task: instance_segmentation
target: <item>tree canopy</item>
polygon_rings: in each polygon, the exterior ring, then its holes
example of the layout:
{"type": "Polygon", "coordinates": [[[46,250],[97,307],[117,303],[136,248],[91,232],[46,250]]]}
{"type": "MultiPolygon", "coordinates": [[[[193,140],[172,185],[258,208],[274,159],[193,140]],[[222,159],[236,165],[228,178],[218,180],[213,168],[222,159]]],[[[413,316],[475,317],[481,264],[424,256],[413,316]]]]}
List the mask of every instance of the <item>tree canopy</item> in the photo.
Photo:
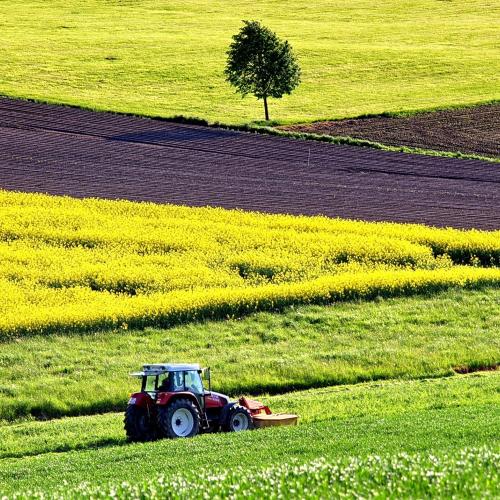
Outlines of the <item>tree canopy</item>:
{"type": "Polygon", "coordinates": [[[300,69],[295,55],[288,41],[281,41],[276,34],[268,28],[262,25],[257,21],[243,21],[244,25],[234,37],[227,53],[228,57],[225,72],[227,81],[234,86],[244,96],[251,93],[256,97],[264,100],[265,119],[269,120],[267,97],[280,98],[285,94],[289,94],[300,84],[300,69]]]}

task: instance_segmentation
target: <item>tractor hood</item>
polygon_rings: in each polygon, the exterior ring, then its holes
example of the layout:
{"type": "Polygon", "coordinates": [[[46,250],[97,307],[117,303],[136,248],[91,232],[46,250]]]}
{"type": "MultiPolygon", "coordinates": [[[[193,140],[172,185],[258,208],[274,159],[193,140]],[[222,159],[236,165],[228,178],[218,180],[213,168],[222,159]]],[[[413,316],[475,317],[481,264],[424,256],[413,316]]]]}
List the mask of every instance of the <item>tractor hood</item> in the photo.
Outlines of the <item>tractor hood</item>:
{"type": "Polygon", "coordinates": [[[209,393],[207,393],[207,397],[210,401],[212,404],[216,404],[222,406],[223,406],[229,403],[229,399],[226,395],[212,391],[209,393]]]}

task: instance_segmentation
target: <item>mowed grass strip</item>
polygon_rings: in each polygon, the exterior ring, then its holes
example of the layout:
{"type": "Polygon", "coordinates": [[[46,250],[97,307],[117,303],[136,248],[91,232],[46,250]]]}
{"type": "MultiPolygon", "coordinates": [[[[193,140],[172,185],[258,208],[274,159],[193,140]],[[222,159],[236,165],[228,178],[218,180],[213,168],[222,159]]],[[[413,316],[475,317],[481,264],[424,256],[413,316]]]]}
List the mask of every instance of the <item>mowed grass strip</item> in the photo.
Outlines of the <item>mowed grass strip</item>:
{"type": "MultiPolygon", "coordinates": [[[[296,413],[299,417],[299,424],[304,425],[317,422],[370,417],[389,417],[409,412],[460,407],[473,407],[479,405],[494,405],[500,403],[498,388],[500,381],[500,372],[498,370],[436,379],[404,380],[393,380],[328,387],[271,396],[266,394],[259,398],[275,412],[296,413]]],[[[28,421],[14,424],[0,423],[0,458],[18,458],[48,453],[99,448],[112,445],[128,446],[123,428],[123,413],[107,413],[101,415],[74,417],[45,421],[28,421]]]]}
{"type": "MultiPolygon", "coordinates": [[[[429,452],[456,450],[465,446],[476,447],[488,444],[497,447],[500,430],[500,409],[498,403],[498,372],[455,377],[443,380],[413,381],[331,389],[325,392],[290,393],[287,400],[267,399],[278,411],[300,401],[304,421],[298,426],[232,434],[204,435],[184,440],[161,440],[153,443],[125,444],[120,433],[121,415],[69,418],[57,422],[33,423],[1,427],[2,438],[11,448],[10,453],[32,454],[38,450],[42,455],[20,458],[5,458],[0,460],[0,493],[7,494],[40,488],[49,493],[58,488],[64,479],[70,487],[88,481],[95,485],[111,482],[118,484],[123,481],[140,482],[160,474],[167,476],[204,469],[223,470],[238,466],[246,468],[254,466],[265,467],[289,462],[291,456],[301,462],[323,457],[330,460],[357,455],[429,452]],[[45,453],[57,448],[57,441],[69,448],[98,448],[57,453],[45,453]]],[[[10,454],[4,444],[4,454],[10,454]]]]}
{"type": "Polygon", "coordinates": [[[431,295],[336,304],[330,307],[306,306],[288,309],[281,314],[261,313],[238,320],[194,323],[168,329],[122,330],[82,335],[59,335],[37,336],[4,343],[0,352],[0,420],[14,420],[30,416],[44,418],[122,410],[130,392],[138,390],[138,381],[127,375],[145,363],[171,361],[200,363],[212,368],[213,389],[234,395],[285,392],[295,389],[351,383],[380,379],[438,377],[497,366],[500,361],[500,291],[495,287],[481,290],[453,290],[431,295]]]}
{"type": "Polygon", "coordinates": [[[291,43],[297,53],[302,69],[302,84],[291,96],[270,102],[271,118],[292,122],[412,109],[487,101],[499,97],[498,86],[499,63],[494,20],[499,16],[498,8],[486,0],[455,3],[417,0],[408,5],[397,0],[372,1],[318,0],[312,5],[304,0],[262,1],[258,7],[241,0],[234,1],[229,10],[225,1],[180,1],[102,2],[97,0],[37,1],[18,2],[7,0],[2,2],[0,43],[2,47],[0,92],[10,95],[148,115],[172,116],[181,114],[234,123],[263,119],[262,105],[253,98],[241,99],[224,80],[225,53],[233,35],[240,29],[242,19],[258,19],[291,43]]]}

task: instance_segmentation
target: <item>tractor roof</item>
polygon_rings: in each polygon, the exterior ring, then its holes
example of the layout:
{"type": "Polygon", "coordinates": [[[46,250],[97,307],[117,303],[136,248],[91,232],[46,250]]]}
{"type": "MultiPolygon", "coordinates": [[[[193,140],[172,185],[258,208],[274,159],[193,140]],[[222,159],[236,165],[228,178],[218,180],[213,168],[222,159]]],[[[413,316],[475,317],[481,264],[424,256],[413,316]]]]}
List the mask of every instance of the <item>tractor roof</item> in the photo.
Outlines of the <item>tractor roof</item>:
{"type": "Polygon", "coordinates": [[[170,363],[166,364],[147,364],[143,365],[143,372],[135,372],[130,375],[139,377],[143,376],[152,375],[157,375],[168,372],[191,371],[196,371],[200,370],[200,364],[183,364],[170,363]]]}

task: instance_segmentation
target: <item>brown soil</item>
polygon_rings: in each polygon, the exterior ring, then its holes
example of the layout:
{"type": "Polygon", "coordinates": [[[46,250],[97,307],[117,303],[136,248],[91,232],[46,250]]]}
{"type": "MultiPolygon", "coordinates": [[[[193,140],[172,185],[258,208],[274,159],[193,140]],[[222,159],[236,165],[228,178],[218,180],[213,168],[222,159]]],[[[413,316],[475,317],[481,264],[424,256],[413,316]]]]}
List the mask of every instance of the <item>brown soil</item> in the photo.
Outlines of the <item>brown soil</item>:
{"type": "Polygon", "coordinates": [[[408,146],[434,150],[470,153],[496,157],[500,156],[500,104],[493,104],[461,109],[419,114],[409,117],[380,117],[318,122],[310,124],[278,127],[285,130],[337,136],[348,136],[396,146],[408,146]]]}
{"type": "Polygon", "coordinates": [[[5,99],[0,99],[0,188],[84,197],[117,198],[199,206],[209,205],[277,213],[335,216],[376,221],[416,222],[439,226],[471,227],[500,230],[500,166],[486,162],[388,152],[366,148],[297,140],[188,125],[5,99]]]}
{"type": "Polygon", "coordinates": [[[469,366],[465,365],[454,367],[453,371],[458,374],[464,374],[480,372],[487,371],[498,371],[500,368],[500,364],[491,364],[493,365],[473,366],[469,366]]]}

